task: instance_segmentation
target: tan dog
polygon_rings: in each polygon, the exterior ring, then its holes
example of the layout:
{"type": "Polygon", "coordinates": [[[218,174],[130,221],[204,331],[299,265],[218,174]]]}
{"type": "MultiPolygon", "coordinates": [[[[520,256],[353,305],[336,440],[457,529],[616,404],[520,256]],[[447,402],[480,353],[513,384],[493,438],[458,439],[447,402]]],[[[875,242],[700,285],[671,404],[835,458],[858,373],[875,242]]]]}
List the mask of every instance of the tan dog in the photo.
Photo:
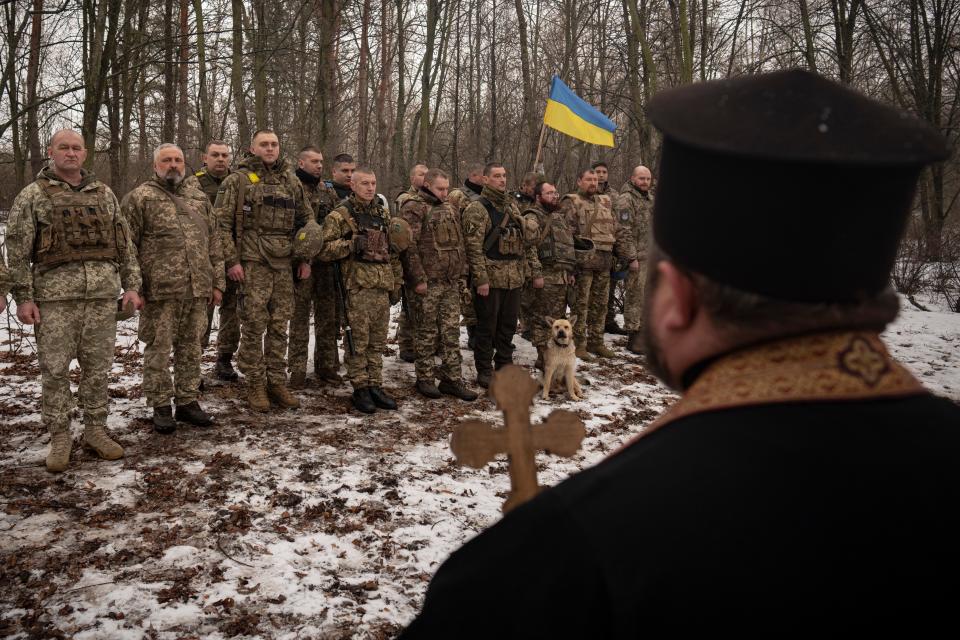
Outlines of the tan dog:
{"type": "Polygon", "coordinates": [[[544,350],[544,370],[542,399],[549,399],[551,387],[554,382],[565,381],[568,394],[572,400],[582,400],[582,389],[576,378],[576,364],[575,345],[573,339],[573,329],[577,316],[573,315],[570,319],[554,319],[546,315],[545,320],[551,327],[551,337],[544,350]]]}

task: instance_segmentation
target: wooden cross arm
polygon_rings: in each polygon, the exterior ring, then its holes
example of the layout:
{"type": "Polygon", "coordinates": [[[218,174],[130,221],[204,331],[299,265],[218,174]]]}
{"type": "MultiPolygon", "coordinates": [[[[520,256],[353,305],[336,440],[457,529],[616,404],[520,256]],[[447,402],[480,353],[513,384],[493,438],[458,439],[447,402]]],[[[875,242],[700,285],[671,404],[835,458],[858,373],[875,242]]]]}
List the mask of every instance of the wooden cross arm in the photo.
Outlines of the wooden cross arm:
{"type": "Polygon", "coordinates": [[[549,453],[565,457],[571,457],[577,452],[585,435],[585,426],[578,416],[570,411],[562,410],[554,410],[544,423],[531,427],[534,450],[544,450],[549,453]]]}
{"type": "Polygon", "coordinates": [[[476,468],[481,468],[494,459],[497,454],[506,452],[508,443],[506,430],[493,428],[488,424],[478,420],[466,420],[454,428],[451,440],[451,449],[459,463],[476,468]]]}

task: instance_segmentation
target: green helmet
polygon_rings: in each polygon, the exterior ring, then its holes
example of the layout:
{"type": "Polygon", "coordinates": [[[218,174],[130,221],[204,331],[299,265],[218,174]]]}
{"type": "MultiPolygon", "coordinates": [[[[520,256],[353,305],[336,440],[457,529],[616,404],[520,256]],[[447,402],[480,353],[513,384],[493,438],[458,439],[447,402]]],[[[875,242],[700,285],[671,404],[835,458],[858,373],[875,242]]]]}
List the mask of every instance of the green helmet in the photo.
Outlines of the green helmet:
{"type": "Polygon", "coordinates": [[[411,240],[411,231],[408,223],[404,218],[394,217],[390,219],[388,227],[388,233],[391,249],[399,253],[406,250],[410,246],[411,240]]]}
{"type": "Polygon", "coordinates": [[[299,230],[296,233],[293,244],[293,257],[306,260],[312,260],[319,254],[323,244],[321,227],[315,220],[311,219],[299,230]]]}

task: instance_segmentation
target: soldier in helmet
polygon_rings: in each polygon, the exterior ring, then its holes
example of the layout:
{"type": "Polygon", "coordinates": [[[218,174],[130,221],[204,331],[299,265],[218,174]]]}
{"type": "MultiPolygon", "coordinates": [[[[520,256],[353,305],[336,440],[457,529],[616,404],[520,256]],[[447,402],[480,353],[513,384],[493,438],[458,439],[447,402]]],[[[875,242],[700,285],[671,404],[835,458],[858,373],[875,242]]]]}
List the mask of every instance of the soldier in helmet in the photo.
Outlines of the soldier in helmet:
{"type": "Polygon", "coordinates": [[[48,147],[49,165],[38,174],[37,179],[18,194],[11,209],[6,232],[6,245],[18,320],[37,327],[37,348],[42,381],[41,418],[52,436],[45,467],[52,472],[62,472],[68,467],[72,443],[69,415],[73,405],[69,374],[71,360],[78,359],[82,372],[78,396],[83,410],[84,442],[105,459],[122,458],[123,448],[105,432],[108,412],[107,379],[115,353],[117,298],[122,289],[121,307],[141,309],[141,275],[127,225],[113,191],[82,167],[87,154],[82,135],[72,129],[55,132],[48,147]]]}
{"type": "MultiPolygon", "coordinates": [[[[405,287],[404,296],[406,303],[401,310],[397,328],[397,339],[400,359],[406,362],[414,362],[415,356],[414,342],[416,333],[416,318],[419,314],[410,308],[417,303],[412,291],[405,287]]],[[[399,195],[395,202],[395,210],[399,217],[401,208],[405,202],[417,196],[424,182],[424,178],[429,169],[424,163],[418,163],[410,170],[410,178],[411,184],[410,188],[399,195]]]]}

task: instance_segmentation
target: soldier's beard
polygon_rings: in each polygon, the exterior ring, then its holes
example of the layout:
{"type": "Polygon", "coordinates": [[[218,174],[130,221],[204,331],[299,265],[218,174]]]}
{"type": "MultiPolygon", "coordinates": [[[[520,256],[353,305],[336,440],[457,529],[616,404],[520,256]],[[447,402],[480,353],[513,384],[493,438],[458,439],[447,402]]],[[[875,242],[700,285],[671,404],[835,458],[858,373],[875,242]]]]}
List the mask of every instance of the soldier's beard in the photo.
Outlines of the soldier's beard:
{"type": "Polygon", "coordinates": [[[169,169],[163,177],[166,184],[170,187],[175,187],[179,185],[184,179],[184,175],[175,169],[169,169]]]}
{"type": "Polygon", "coordinates": [[[554,201],[549,201],[549,202],[540,200],[541,207],[543,207],[545,211],[550,212],[556,211],[559,207],[558,203],[554,201]]]}
{"type": "MultiPolygon", "coordinates": [[[[642,315],[643,339],[647,370],[669,387],[677,390],[679,386],[674,383],[665,362],[663,350],[652,329],[652,303],[654,292],[656,288],[656,274],[648,272],[648,277],[644,289],[644,301],[642,315]]],[[[651,271],[656,272],[655,266],[651,271]]]]}

